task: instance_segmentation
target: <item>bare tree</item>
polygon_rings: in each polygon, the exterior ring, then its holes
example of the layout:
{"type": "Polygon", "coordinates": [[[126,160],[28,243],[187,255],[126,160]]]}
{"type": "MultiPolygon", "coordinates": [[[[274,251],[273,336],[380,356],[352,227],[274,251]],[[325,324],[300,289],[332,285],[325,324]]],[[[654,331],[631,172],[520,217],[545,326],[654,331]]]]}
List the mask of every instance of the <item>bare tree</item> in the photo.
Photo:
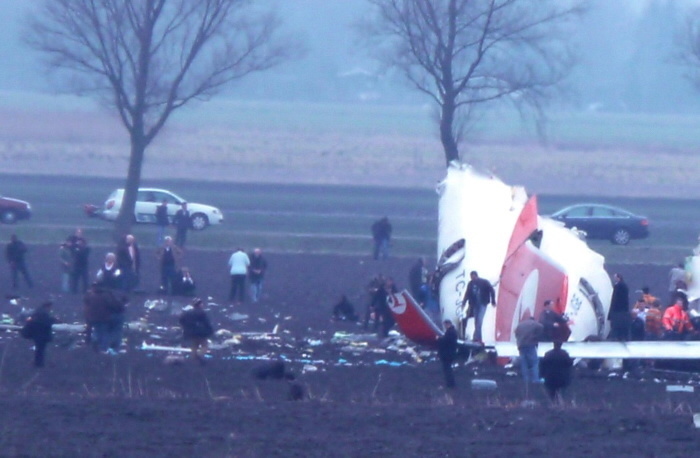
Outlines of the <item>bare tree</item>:
{"type": "Polygon", "coordinates": [[[372,4],[375,15],[365,22],[364,30],[380,60],[401,70],[413,86],[438,103],[440,135],[447,163],[459,158],[459,141],[465,127],[482,106],[490,102],[509,100],[519,109],[532,108],[534,114],[541,115],[543,104],[570,69],[573,60],[566,38],[566,27],[575,16],[583,11],[580,0],[367,0],[372,4]]]}
{"type": "Polygon", "coordinates": [[[299,49],[289,40],[283,41],[276,36],[280,23],[273,14],[260,11],[250,0],[44,0],[37,12],[29,22],[26,38],[28,44],[42,54],[49,69],[67,73],[70,77],[70,89],[78,93],[91,95],[117,112],[130,137],[130,158],[123,202],[115,227],[116,234],[124,234],[131,229],[145,150],[161,130],[172,113],[194,99],[207,100],[228,83],[254,72],[266,70],[290,58],[299,49]]]}

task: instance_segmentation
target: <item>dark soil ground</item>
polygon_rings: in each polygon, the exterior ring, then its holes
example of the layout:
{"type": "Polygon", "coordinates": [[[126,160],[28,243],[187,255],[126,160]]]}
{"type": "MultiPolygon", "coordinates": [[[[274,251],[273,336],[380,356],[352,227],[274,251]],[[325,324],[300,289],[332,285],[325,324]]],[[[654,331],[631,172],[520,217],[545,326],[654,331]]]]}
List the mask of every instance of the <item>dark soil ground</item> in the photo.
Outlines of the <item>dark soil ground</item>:
{"type": "MultiPolygon", "coordinates": [[[[117,356],[97,354],[83,345],[81,337],[57,332],[44,369],[31,367],[31,344],[11,330],[0,335],[0,455],[5,456],[456,456],[699,456],[700,430],[693,427],[693,412],[700,412],[700,400],[697,393],[666,393],[668,384],[698,384],[696,375],[646,369],[640,378],[580,370],[563,406],[552,407],[540,391],[531,393],[527,404],[522,382],[512,370],[482,363],[462,364],[456,371],[458,387],[452,392],[444,391],[439,366],[433,355],[407,346],[398,338],[383,343],[354,323],[330,321],[332,303],[344,292],[363,313],[366,301],[364,288],[371,277],[379,272],[396,277],[399,286],[405,286],[411,258],[376,262],[367,257],[313,256],[298,254],[267,254],[270,266],[262,302],[235,307],[225,300],[228,292],[227,252],[187,251],[185,259],[199,283],[199,296],[210,298],[208,310],[217,328],[232,332],[218,337],[205,366],[190,360],[171,365],[163,363],[168,353],[140,350],[141,344],[180,345],[176,314],[185,301],[177,298],[166,311],[146,310],[145,300],[156,298],[157,274],[153,250],[143,249],[142,286],[146,293],[132,295],[128,321],[146,320],[147,329],[128,331],[124,353],[117,356]],[[305,391],[304,401],[290,401],[288,381],[254,380],[250,370],[270,359],[284,359],[305,391]],[[471,390],[471,379],[486,378],[498,382],[497,391],[471,390]]],[[[21,289],[22,298],[16,306],[3,298],[2,312],[12,317],[50,296],[55,302],[55,314],[68,323],[82,320],[81,297],[60,294],[56,246],[32,246],[30,264],[36,283],[34,290],[21,289]]],[[[668,267],[627,265],[608,268],[624,274],[632,291],[646,284],[663,297],[668,267]]],[[[0,267],[0,294],[11,294],[6,264],[0,267]]],[[[105,249],[94,249],[91,270],[96,270],[105,249]]]]}

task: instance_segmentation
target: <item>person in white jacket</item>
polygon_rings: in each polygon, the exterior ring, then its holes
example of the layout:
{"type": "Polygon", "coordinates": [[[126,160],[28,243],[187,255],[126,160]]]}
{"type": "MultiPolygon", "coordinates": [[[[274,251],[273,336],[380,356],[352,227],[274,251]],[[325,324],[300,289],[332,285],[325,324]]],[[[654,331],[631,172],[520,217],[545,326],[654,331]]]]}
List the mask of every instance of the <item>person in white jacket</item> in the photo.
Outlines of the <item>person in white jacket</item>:
{"type": "Polygon", "coordinates": [[[238,305],[244,301],[245,297],[245,283],[249,265],[250,265],[250,260],[247,254],[239,247],[232,254],[228,262],[230,275],[231,275],[231,284],[229,296],[229,300],[238,305]]]}

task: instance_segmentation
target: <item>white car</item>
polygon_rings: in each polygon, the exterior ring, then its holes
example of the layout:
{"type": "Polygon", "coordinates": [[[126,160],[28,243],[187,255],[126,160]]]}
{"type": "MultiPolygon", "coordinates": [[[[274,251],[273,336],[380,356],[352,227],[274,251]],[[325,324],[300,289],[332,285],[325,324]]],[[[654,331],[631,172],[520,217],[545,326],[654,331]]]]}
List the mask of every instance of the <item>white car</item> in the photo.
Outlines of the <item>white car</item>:
{"type": "MultiPolygon", "coordinates": [[[[191,227],[196,230],[202,230],[208,226],[222,223],[223,215],[218,208],[204,204],[192,203],[169,191],[156,188],[139,188],[135,208],[135,221],[141,223],[155,223],[156,206],[167,200],[168,210],[168,216],[171,223],[177,211],[181,208],[181,202],[187,202],[187,207],[191,216],[191,227]]],[[[105,202],[101,214],[103,218],[112,221],[116,220],[120,210],[125,189],[117,189],[111,193],[105,202]]]]}

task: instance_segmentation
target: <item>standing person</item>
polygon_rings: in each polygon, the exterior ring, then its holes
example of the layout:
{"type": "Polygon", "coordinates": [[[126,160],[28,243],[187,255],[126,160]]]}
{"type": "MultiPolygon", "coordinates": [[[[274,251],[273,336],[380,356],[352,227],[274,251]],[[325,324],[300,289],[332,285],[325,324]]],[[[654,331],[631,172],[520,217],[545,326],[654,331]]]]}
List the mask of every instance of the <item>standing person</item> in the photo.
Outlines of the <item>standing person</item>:
{"type": "Polygon", "coordinates": [[[52,303],[48,301],[40,306],[30,317],[22,330],[22,336],[33,340],[35,348],[34,359],[34,367],[43,367],[45,359],[45,348],[52,339],[52,326],[59,321],[51,314],[52,303]]]}
{"type": "Polygon", "coordinates": [[[250,256],[249,277],[251,292],[251,298],[253,303],[257,303],[262,297],[262,290],[264,277],[267,269],[267,260],[262,256],[262,252],[260,248],[255,248],[250,256]]]}
{"type": "Polygon", "coordinates": [[[423,287],[427,282],[428,271],[425,266],[425,260],[421,256],[412,267],[409,272],[409,284],[412,296],[415,298],[418,303],[424,306],[425,302],[423,287]]]}
{"type": "Polygon", "coordinates": [[[229,301],[236,301],[235,304],[239,305],[244,302],[245,296],[245,283],[246,277],[250,264],[250,260],[247,254],[239,246],[233,253],[228,261],[229,271],[231,278],[231,283],[229,295],[229,301]]]}
{"type": "Polygon", "coordinates": [[[26,266],[25,258],[27,251],[26,245],[13,233],[10,238],[10,242],[6,246],[5,255],[10,267],[13,289],[18,289],[18,279],[20,273],[23,276],[26,283],[29,288],[33,288],[33,282],[26,266]]]}
{"type": "Polygon", "coordinates": [[[394,281],[392,277],[386,277],[383,286],[377,290],[373,298],[372,307],[375,312],[375,330],[377,327],[377,321],[379,324],[379,335],[382,337],[387,337],[390,329],[392,328],[395,322],[387,301],[390,295],[395,294],[397,291],[394,281]]]}
{"type": "Polygon", "coordinates": [[[539,322],[543,325],[543,332],[540,341],[548,342],[561,341],[566,341],[571,333],[566,317],[562,314],[554,310],[554,301],[550,300],[545,300],[544,305],[544,309],[539,318],[539,322]]]}
{"type": "Polygon", "coordinates": [[[183,248],[186,242],[187,232],[190,227],[191,223],[190,213],[187,207],[187,202],[182,202],[181,207],[176,213],[174,217],[173,222],[176,228],[176,236],[175,243],[178,247],[183,248]]]}
{"type": "Polygon", "coordinates": [[[155,216],[156,223],[157,229],[157,246],[162,247],[165,237],[167,229],[170,223],[168,215],[168,203],[167,199],[164,199],[161,204],[156,207],[155,216]]]}
{"type": "Polygon", "coordinates": [[[115,253],[110,252],[105,255],[104,263],[98,271],[96,275],[96,282],[105,288],[114,290],[120,288],[122,284],[122,273],[117,264],[115,253]]]}
{"type": "Polygon", "coordinates": [[[122,273],[122,289],[128,293],[140,283],[140,250],[135,238],[132,234],[128,234],[119,242],[117,249],[117,264],[122,273]]]}
{"type": "Polygon", "coordinates": [[[179,322],[183,330],[183,337],[185,341],[189,342],[192,353],[192,357],[198,360],[202,365],[204,362],[203,354],[207,352],[207,339],[213,335],[213,328],[207,315],[203,308],[203,301],[197,297],[192,304],[192,309],[185,311],[180,315],[179,322]]]}
{"type": "Polygon", "coordinates": [[[363,325],[364,330],[369,330],[369,321],[373,321],[374,326],[373,329],[376,333],[379,325],[379,317],[377,316],[377,312],[374,305],[374,299],[377,291],[383,287],[385,280],[382,274],[379,274],[373,277],[367,286],[368,300],[363,325]]]}
{"type": "Polygon", "coordinates": [[[374,222],[371,227],[374,244],[373,256],[374,260],[378,260],[380,257],[385,260],[389,257],[389,251],[392,232],[392,226],[387,216],[384,217],[374,222]]]}
{"type": "Polygon", "coordinates": [[[118,354],[121,346],[124,326],[126,319],[126,314],[128,301],[127,297],[115,291],[107,291],[107,294],[110,299],[107,303],[109,313],[108,332],[108,342],[109,348],[107,352],[114,355],[118,354]]]}
{"type": "Polygon", "coordinates": [[[466,316],[475,318],[475,328],[473,340],[478,342],[482,341],[482,325],[486,310],[489,303],[495,305],[495,291],[491,284],[488,280],[479,277],[477,271],[470,272],[470,280],[466,288],[465,296],[462,302],[462,308],[468,303],[469,307],[466,316]]]}
{"type": "Polygon", "coordinates": [[[532,316],[521,321],[515,329],[515,335],[520,358],[521,374],[526,385],[533,383],[538,383],[540,378],[539,371],[539,360],[537,352],[539,342],[544,332],[544,326],[533,318],[532,316]]]}
{"type": "Polygon", "coordinates": [[[71,292],[74,294],[78,292],[78,284],[82,282],[82,292],[87,292],[89,272],[88,274],[89,264],[90,247],[87,244],[86,239],[82,237],[79,237],[68,243],[71,248],[72,260],[71,283],[71,292]]]}
{"type": "Polygon", "coordinates": [[[551,400],[555,402],[561,402],[561,391],[569,386],[571,381],[573,362],[567,351],[563,350],[561,341],[554,341],[554,348],[545,354],[540,364],[540,368],[541,374],[544,379],[544,386],[551,400]]]}
{"type": "Polygon", "coordinates": [[[60,244],[59,249],[59,263],[61,271],[61,291],[65,293],[70,292],[70,279],[72,268],[72,264],[73,260],[70,248],[67,242],[65,242],[60,244]]]}
{"type": "Polygon", "coordinates": [[[629,340],[629,336],[631,321],[631,314],[629,304],[629,290],[621,275],[617,272],[613,277],[614,283],[608,318],[611,323],[611,328],[609,336],[610,340],[625,341],[629,340]]]}
{"type": "Polygon", "coordinates": [[[156,252],[159,260],[161,279],[159,291],[164,294],[172,294],[177,274],[177,265],[181,257],[181,250],[176,246],[173,243],[172,237],[166,236],[164,240],[164,245],[156,252]]]}
{"type": "Polygon", "coordinates": [[[93,283],[85,294],[83,299],[84,303],[84,314],[86,326],[86,344],[90,345],[95,351],[105,352],[109,347],[110,303],[113,298],[113,293],[103,288],[96,283],[93,283]]]}
{"type": "Polygon", "coordinates": [[[443,335],[436,338],[438,345],[438,356],[440,360],[445,380],[445,386],[448,388],[455,388],[455,380],[452,365],[454,362],[457,351],[457,344],[458,336],[455,328],[450,320],[444,320],[443,324],[445,329],[443,335]]]}

